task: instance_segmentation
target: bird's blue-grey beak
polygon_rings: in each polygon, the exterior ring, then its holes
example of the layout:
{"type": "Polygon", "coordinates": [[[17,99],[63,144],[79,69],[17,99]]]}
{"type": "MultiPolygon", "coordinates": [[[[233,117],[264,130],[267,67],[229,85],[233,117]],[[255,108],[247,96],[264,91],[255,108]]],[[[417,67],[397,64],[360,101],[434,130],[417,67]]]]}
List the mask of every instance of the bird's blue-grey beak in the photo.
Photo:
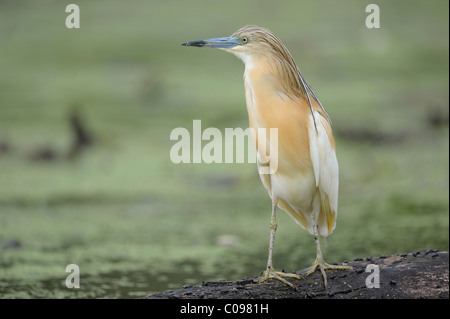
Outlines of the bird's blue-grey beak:
{"type": "Polygon", "coordinates": [[[203,47],[212,48],[225,48],[223,49],[232,48],[241,44],[239,41],[240,38],[228,37],[222,37],[218,38],[214,38],[202,40],[194,41],[183,43],[180,45],[187,46],[203,47]]]}

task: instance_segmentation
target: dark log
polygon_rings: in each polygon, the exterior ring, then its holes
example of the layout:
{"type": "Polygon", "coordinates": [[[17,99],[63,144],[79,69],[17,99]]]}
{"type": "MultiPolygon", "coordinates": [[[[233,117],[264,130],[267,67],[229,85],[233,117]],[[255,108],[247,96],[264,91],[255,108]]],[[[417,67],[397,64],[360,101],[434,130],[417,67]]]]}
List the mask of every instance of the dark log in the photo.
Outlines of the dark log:
{"type": "Polygon", "coordinates": [[[152,294],[144,298],[149,299],[263,299],[306,298],[322,299],[326,298],[339,299],[395,299],[428,298],[436,299],[443,298],[449,299],[449,254],[435,249],[427,249],[406,254],[361,258],[357,258],[347,264],[352,266],[355,270],[327,270],[328,282],[328,289],[325,289],[322,276],[319,270],[309,276],[305,276],[306,270],[295,272],[303,277],[303,280],[289,279],[297,288],[296,290],[276,280],[269,280],[258,284],[258,277],[231,281],[204,282],[196,286],[185,285],[183,289],[152,294]],[[373,270],[367,265],[375,265],[379,270],[379,288],[369,288],[366,284],[366,280],[371,284],[375,283],[373,270]]]}

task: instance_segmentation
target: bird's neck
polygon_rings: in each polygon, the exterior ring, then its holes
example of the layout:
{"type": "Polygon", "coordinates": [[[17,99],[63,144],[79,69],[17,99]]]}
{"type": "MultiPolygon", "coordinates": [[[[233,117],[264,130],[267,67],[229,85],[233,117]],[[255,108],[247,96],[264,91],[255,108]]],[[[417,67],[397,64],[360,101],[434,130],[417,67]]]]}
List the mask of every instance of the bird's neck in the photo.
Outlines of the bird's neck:
{"type": "Polygon", "coordinates": [[[258,90],[263,90],[267,94],[281,94],[286,93],[282,81],[278,75],[277,69],[277,65],[270,59],[264,57],[254,56],[248,56],[243,59],[245,66],[244,79],[244,83],[246,87],[246,92],[248,87],[253,89],[253,91],[258,90]]]}
{"type": "Polygon", "coordinates": [[[271,126],[267,117],[275,113],[275,109],[281,105],[285,101],[290,99],[284,92],[282,84],[277,77],[276,71],[268,59],[249,57],[244,60],[245,65],[244,80],[246,103],[249,119],[249,125],[253,128],[266,128],[271,126]]]}

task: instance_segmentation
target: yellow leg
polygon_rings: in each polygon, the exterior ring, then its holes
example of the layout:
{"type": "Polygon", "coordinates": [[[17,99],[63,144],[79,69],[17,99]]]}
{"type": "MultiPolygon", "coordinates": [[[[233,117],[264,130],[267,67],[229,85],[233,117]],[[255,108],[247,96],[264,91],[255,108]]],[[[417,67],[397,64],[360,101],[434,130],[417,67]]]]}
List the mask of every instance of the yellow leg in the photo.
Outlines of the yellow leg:
{"type": "Polygon", "coordinates": [[[326,290],[327,288],[327,276],[325,271],[326,269],[343,270],[353,270],[353,267],[349,266],[331,265],[325,262],[323,258],[321,250],[319,234],[318,229],[316,223],[313,226],[314,237],[316,245],[317,253],[316,259],[312,265],[309,269],[306,275],[308,276],[312,274],[319,266],[320,270],[324,279],[324,283],[326,290]]]}
{"type": "Polygon", "coordinates": [[[294,285],[285,279],[283,278],[292,278],[301,279],[301,277],[295,274],[291,274],[282,272],[278,272],[273,268],[272,257],[275,237],[275,233],[277,228],[276,217],[276,213],[277,199],[272,200],[272,215],[270,225],[270,237],[269,252],[267,268],[264,272],[263,276],[260,280],[259,283],[263,282],[269,279],[276,279],[293,288],[294,289],[298,289],[294,285]]]}

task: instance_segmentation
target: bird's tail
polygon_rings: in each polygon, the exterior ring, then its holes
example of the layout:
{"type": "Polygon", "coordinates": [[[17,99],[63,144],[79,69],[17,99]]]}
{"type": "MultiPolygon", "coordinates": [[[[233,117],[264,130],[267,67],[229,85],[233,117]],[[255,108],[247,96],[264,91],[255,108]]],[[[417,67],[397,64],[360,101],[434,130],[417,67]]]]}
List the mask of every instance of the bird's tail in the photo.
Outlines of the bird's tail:
{"type": "Polygon", "coordinates": [[[294,208],[285,201],[280,199],[278,202],[278,206],[281,208],[297,222],[300,226],[306,230],[311,234],[313,234],[312,222],[310,216],[304,214],[299,210],[294,208]]]}
{"type": "Polygon", "coordinates": [[[332,233],[336,225],[336,211],[332,210],[329,199],[326,193],[322,192],[319,192],[320,204],[320,210],[317,222],[320,235],[326,237],[332,233]]]}
{"type": "MultiPolygon", "coordinates": [[[[326,237],[332,233],[335,227],[336,223],[336,212],[331,209],[328,197],[326,194],[319,194],[320,202],[320,211],[318,215],[317,222],[318,229],[320,235],[326,237]]],[[[306,230],[312,235],[314,234],[313,229],[313,220],[309,214],[305,214],[301,211],[295,208],[294,208],[285,201],[280,199],[278,202],[278,206],[291,216],[300,226],[306,230]]]]}

